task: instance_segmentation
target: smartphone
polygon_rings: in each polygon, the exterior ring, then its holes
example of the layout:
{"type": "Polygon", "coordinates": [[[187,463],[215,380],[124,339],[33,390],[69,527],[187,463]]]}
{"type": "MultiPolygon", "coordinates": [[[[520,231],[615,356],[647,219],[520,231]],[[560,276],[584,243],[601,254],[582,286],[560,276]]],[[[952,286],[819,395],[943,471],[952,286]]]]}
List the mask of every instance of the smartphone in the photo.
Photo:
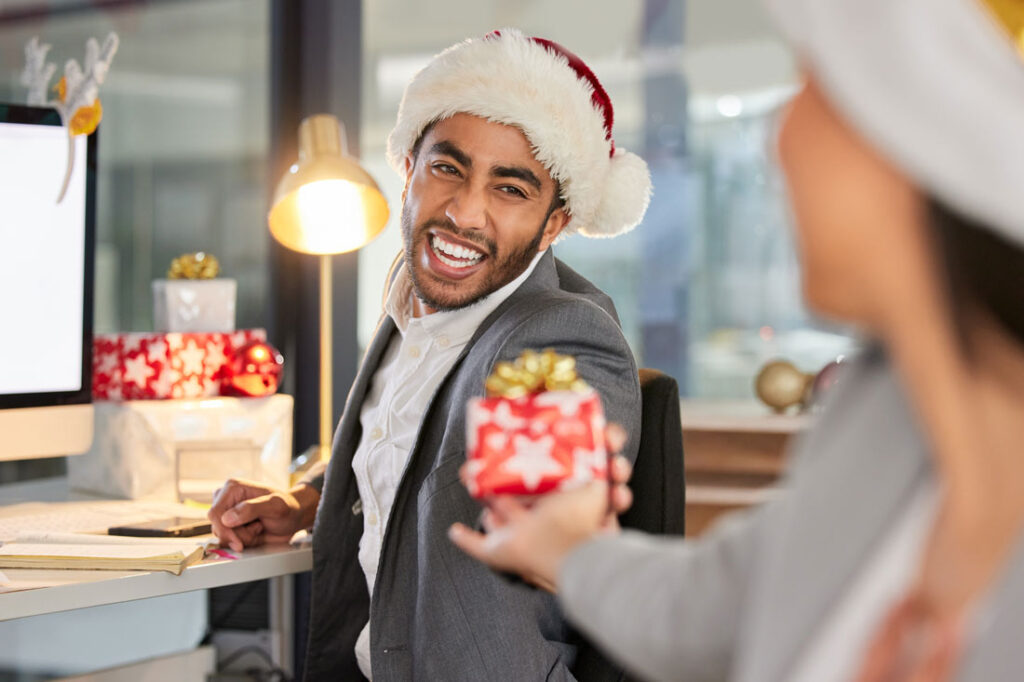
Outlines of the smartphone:
{"type": "Polygon", "coordinates": [[[206,534],[212,531],[211,525],[208,520],[199,518],[175,517],[168,518],[151,521],[133,523],[121,526],[117,526],[108,528],[108,535],[143,537],[188,537],[206,534]]]}

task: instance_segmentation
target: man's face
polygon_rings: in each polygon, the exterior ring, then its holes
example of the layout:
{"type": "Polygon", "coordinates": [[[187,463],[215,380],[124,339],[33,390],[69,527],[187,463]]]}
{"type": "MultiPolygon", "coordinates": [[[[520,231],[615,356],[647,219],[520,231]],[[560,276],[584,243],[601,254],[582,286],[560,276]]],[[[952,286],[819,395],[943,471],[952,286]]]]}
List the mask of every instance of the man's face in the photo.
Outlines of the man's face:
{"type": "Polygon", "coordinates": [[[468,306],[507,284],[521,274],[539,251],[548,247],[569,220],[563,208],[552,209],[557,186],[546,170],[533,156],[530,143],[519,129],[461,113],[436,123],[423,137],[416,158],[407,158],[407,179],[403,196],[402,225],[406,263],[417,296],[431,310],[451,310],[468,306]]]}

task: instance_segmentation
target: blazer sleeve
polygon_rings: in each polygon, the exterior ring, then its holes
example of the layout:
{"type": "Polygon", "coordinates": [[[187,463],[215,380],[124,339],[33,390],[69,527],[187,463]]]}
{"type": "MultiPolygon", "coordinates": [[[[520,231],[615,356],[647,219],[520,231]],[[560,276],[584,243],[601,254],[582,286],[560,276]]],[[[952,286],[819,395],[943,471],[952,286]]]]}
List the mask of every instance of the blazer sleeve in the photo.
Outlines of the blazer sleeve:
{"type": "Polygon", "coordinates": [[[514,361],[525,349],[540,350],[552,348],[559,354],[574,356],[578,375],[597,391],[601,398],[607,421],[621,424],[628,434],[628,441],[621,454],[631,461],[635,461],[638,449],[641,418],[641,399],[637,367],[630,348],[616,321],[609,313],[590,301],[558,299],[553,301],[532,302],[530,313],[511,331],[498,351],[495,361],[514,361]]]}
{"type": "Polygon", "coordinates": [[[755,566],[757,539],[770,505],[727,517],[697,541],[653,536],[631,531],[591,540],[570,553],[559,573],[559,599],[569,620],[611,657],[633,671],[651,680],[677,680],[717,682],[729,678],[747,594],[755,566]]]}

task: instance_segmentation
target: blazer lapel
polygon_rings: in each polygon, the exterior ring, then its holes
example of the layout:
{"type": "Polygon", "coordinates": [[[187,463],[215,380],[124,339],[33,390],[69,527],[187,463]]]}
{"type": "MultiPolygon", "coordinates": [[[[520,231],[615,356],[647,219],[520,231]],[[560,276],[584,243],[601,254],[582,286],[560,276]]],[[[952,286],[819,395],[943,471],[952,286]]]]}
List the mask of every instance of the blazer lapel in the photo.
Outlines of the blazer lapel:
{"type": "Polygon", "coordinates": [[[814,429],[796,449],[801,461],[787,482],[783,498],[773,505],[761,554],[765,560],[758,570],[757,583],[752,590],[751,618],[744,636],[748,639],[737,680],[787,680],[805,647],[867,560],[931,466],[918,432],[905,426],[915,422],[900,388],[879,351],[845,373],[844,384],[814,429]],[[786,627],[777,626],[784,619],[786,627]]]}

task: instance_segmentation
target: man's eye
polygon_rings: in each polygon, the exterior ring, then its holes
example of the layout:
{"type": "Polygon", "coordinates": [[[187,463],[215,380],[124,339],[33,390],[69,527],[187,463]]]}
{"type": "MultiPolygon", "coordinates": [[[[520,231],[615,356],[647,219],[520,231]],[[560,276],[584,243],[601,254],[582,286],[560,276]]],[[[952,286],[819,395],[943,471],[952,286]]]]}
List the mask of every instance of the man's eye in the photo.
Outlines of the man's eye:
{"type": "Polygon", "coordinates": [[[458,169],[451,165],[446,163],[438,163],[433,164],[433,168],[441,173],[453,175],[458,174],[458,169]]]}
{"type": "Polygon", "coordinates": [[[498,189],[505,193],[516,197],[525,198],[526,194],[519,188],[515,186],[503,186],[498,189]]]}

